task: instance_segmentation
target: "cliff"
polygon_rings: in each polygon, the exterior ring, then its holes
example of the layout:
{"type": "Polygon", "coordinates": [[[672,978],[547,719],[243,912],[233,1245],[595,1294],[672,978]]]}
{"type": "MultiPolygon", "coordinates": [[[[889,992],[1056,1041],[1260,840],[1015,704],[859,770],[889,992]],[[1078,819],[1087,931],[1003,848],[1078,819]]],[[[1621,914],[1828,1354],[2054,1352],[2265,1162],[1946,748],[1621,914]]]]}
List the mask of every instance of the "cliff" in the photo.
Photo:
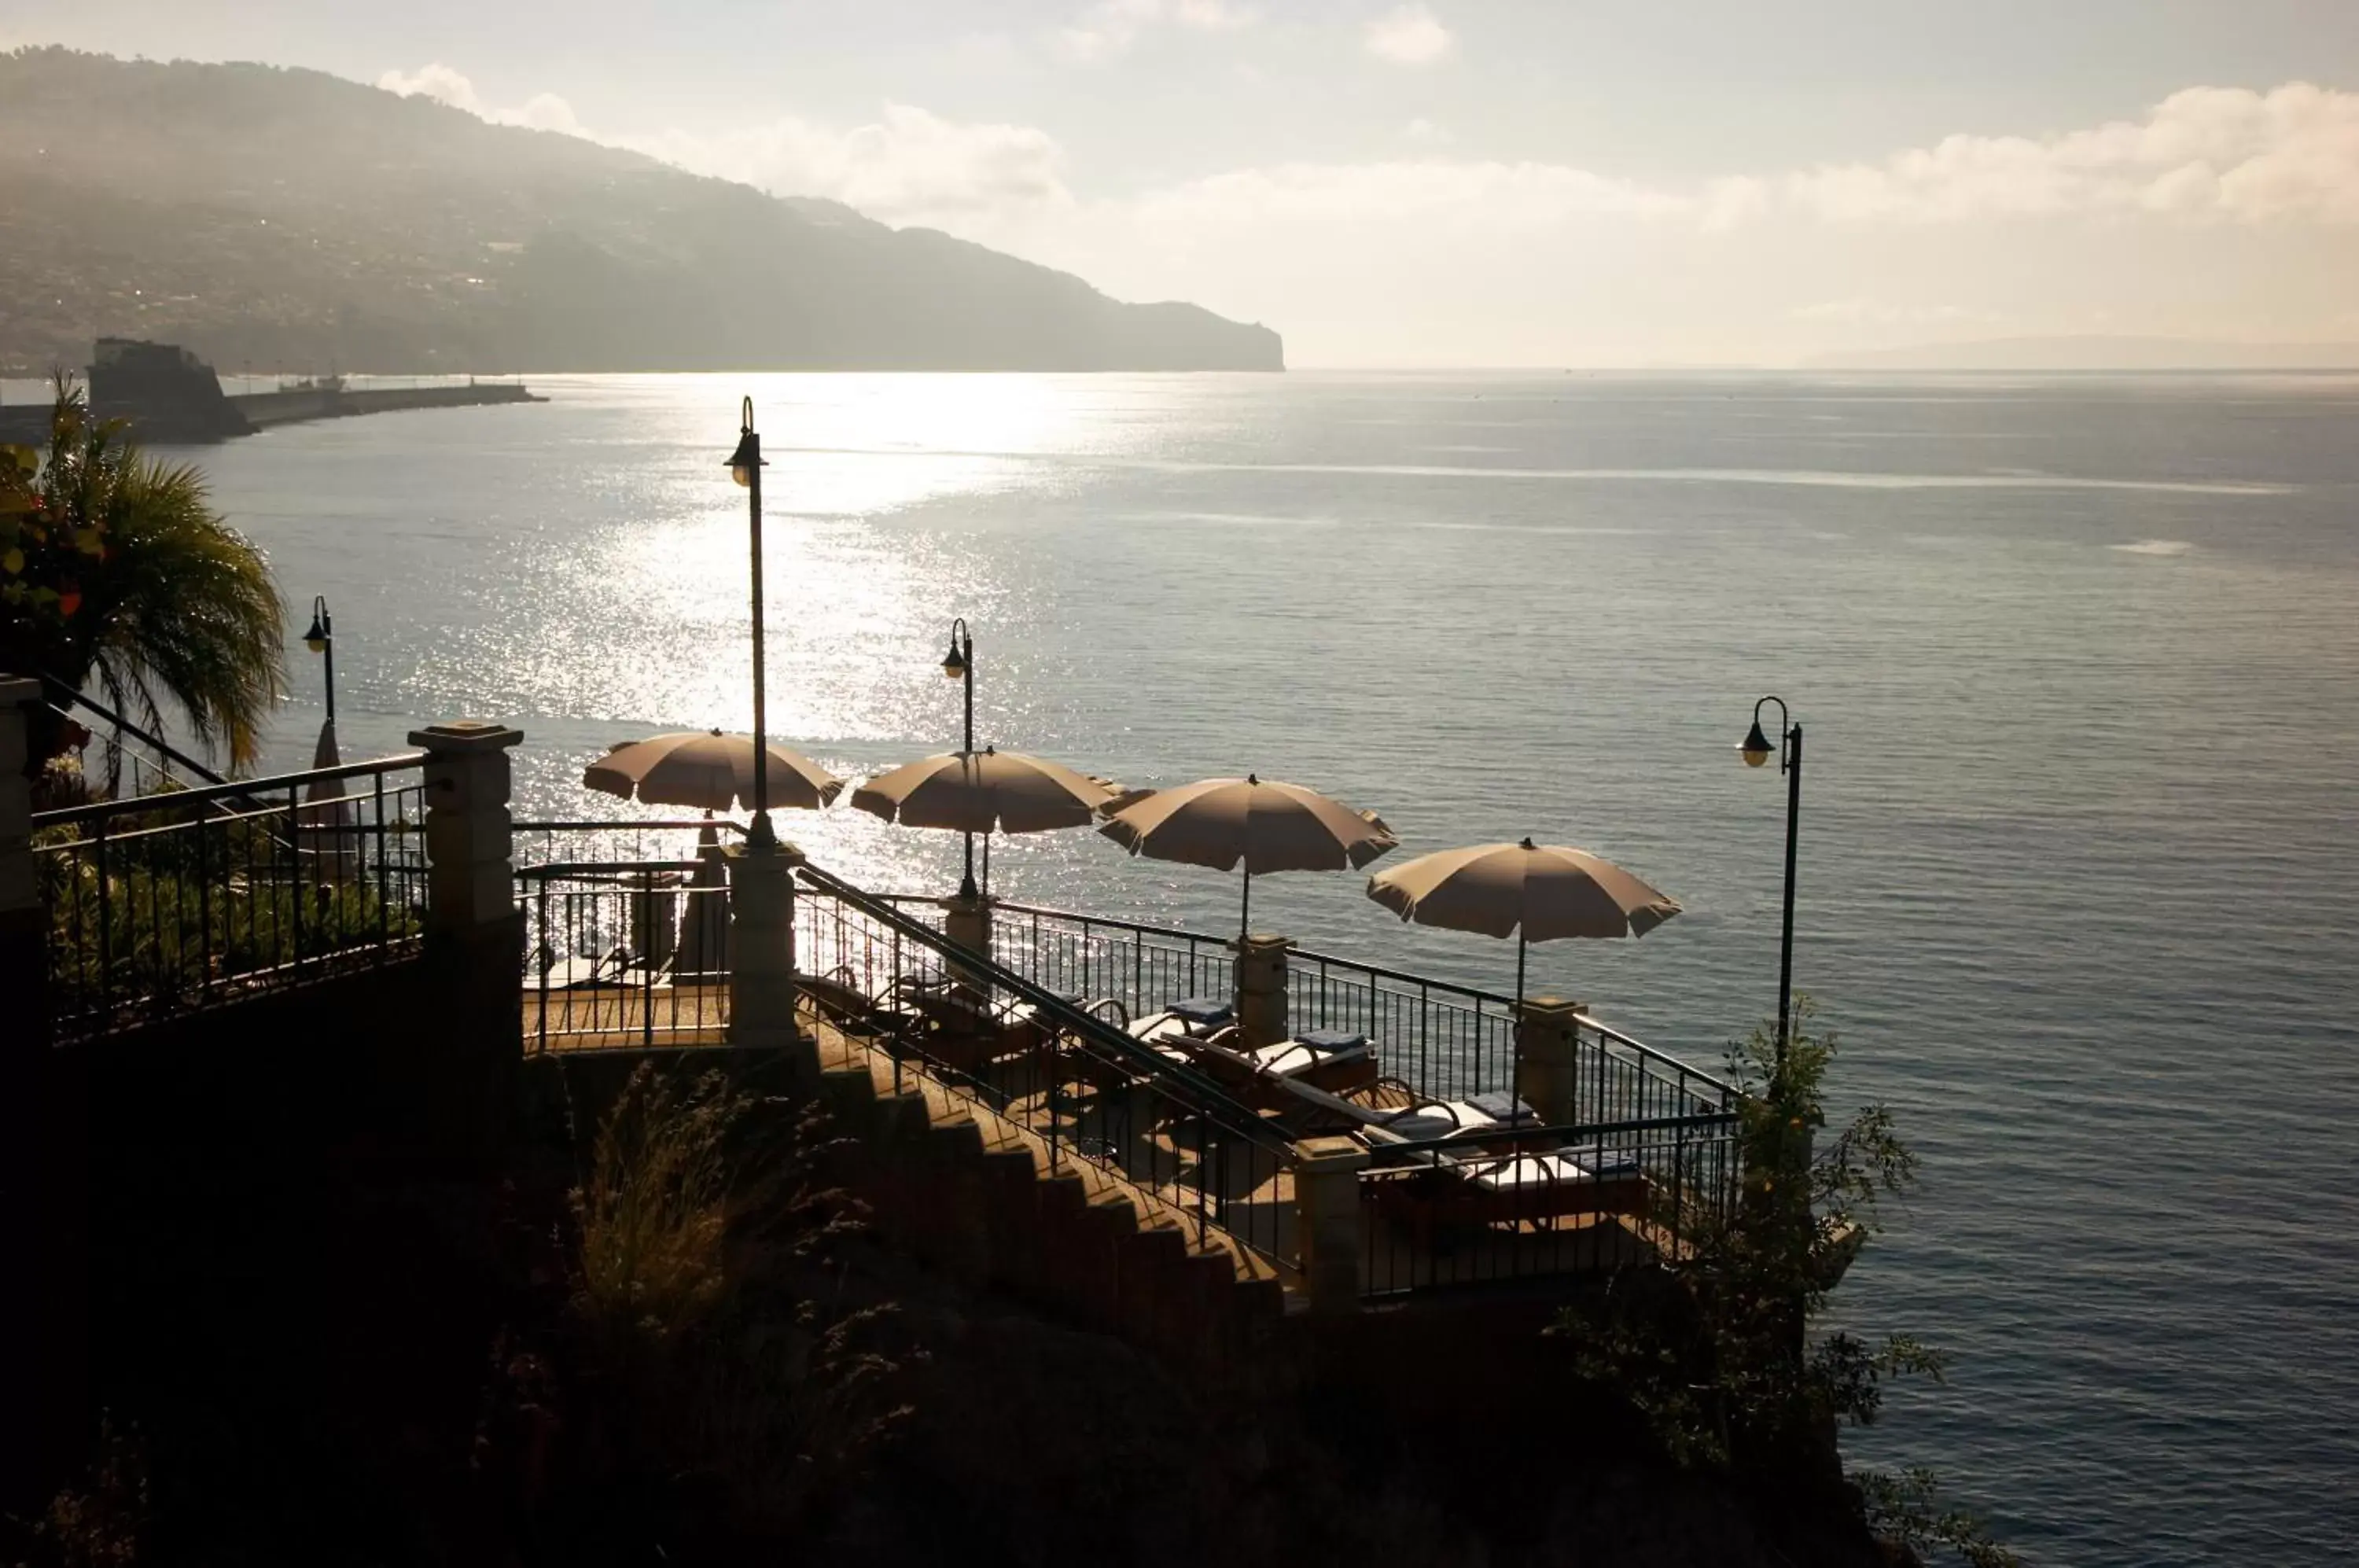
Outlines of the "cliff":
{"type": "Polygon", "coordinates": [[[930,230],[889,228],[830,201],[782,199],[561,134],[493,125],[456,109],[312,72],[247,64],[154,63],[38,49],[0,55],[0,369],[26,375],[76,362],[92,337],[118,335],[180,343],[225,371],[656,371],[738,369],[1282,369],[1279,336],[1184,303],[1125,304],[1081,280],[930,230]]]}

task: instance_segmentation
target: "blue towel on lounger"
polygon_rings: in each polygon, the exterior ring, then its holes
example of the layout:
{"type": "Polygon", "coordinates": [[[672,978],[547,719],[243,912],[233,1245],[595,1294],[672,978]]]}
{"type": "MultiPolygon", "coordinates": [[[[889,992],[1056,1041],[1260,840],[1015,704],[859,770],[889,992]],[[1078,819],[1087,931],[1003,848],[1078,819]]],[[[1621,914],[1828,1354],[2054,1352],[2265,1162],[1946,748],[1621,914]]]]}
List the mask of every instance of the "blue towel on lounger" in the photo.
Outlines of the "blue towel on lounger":
{"type": "Polygon", "coordinates": [[[1325,1055],[1359,1049],[1367,1043],[1365,1034],[1340,1029],[1318,1029],[1303,1031],[1295,1037],[1297,1042],[1308,1048],[1315,1054],[1325,1055]]]}
{"type": "Polygon", "coordinates": [[[1511,1125],[1516,1122],[1537,1120],[1537,1115],[1533,1108],[1515,1095],[1502,1091],[1469,1095],[1465,1103],[1498,1122],[1511,1125]]]}
{"type": "Polygon", "coordinates": [[[1172,1003],[1168,1010],[1193,1026],[1204,1028],[1224,1025],[1230,1021],[1233,1015],[1232,1005],[1227,999],[1211,996],[1186,997],[1172,1003]]]}

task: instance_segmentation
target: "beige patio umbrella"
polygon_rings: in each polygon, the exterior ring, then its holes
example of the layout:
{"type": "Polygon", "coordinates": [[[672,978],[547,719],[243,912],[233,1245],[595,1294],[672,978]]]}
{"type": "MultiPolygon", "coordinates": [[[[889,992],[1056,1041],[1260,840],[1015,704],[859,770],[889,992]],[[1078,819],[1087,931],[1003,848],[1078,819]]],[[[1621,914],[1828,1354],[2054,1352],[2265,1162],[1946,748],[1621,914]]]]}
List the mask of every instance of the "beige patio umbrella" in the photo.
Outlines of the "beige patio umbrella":
{"type": "MultiPolygon", "coordinates": [[[[585,770],[582,782],[591,789],[644,802],[722,811],[757,807],[753,796],[754,746],[749,736],[713,731],[670,733],[635,742],[619,743],[585,770]]],[[[844,783],[794,750],[771,742],[767,746],[769,807],[818,810],[833,801],[844,783]]]]}
{"type": "Polygon", "coordinates": [[[868,780],[853,792],[853,806],[904,826],[952,830],[987,835],[995,831],[1021,833],[1087,825],[1105,807],[1129,797],[1118,785],[1035,756],[987,747],[978,752],[954,752],[924,757],[868,780]]]}
{"type": "Polygon", "coordinates": [[[1527,943],[1578,937],[1614,938],[1642,935],[1680,911],[1680,904],[1614,864],[1580,848],[1538,845],[1528,837],[1516,844],[1491,844],[1430,854],[1371,877],[1366,894],[1408,921],[1518,940],[1516,994],[1518,1011],[1524,996],[1527,943]]]}
{"type": "Polygon", "coordinates": [[[1357,811],[1305,787],[1248,776],[1215,779],[1154,792],[1113,811],[1100,832],[1137,855],[1226,871],[1243,866],[1240,935],[1248,932],[1251,877],[1274,871],[1357,868],[1396,847],[1398,840],[1375,812],[1357,811]]]}

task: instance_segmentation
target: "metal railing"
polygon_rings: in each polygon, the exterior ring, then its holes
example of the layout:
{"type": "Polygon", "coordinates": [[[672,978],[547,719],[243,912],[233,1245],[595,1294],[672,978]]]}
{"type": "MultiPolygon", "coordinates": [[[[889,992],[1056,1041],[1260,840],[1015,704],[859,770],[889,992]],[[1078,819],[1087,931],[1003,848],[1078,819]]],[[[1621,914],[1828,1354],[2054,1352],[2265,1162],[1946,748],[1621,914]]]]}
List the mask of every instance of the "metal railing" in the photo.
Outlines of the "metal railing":
{"type": "MultiPolygon", "coordinates": [[[[1450,1100],[1515,1090],[1517,1062],[1514,998],[1325,953],[1297,949],[1288,953],[1288,1019],[1293,1029],[1341,1029],[1366,1035],[1376,1047],[1383,1067],[1418,1097],[1450,1100]]],[[[994,909],[993,952],[998,962],[1047,985],[1118,997],[1134,1016],[1159,1010],[1185,996],[1228,997],[1234,987],[1234,948],[1231,942],[1181,930],[1003,902],[994,909]]],[[[1576,1104],[1582,1122],[1657,1119],[1721,1112],[1733,1103],[1733,1085],[1582,1014],[1576,1023],[1576,1104]]]]}
{"type": "Polygon", "coordinates": [[[921,917],[935,901],[869,895],[812,866],[798,870],[797,955],[807,1001],[835,1014],[846,1035],[890,1055],[897,1088],[912,1071],[1038,1138],[1050,1167],[1085,1163],[1132,1194],[1143,1225],[1175,1225],[1201,1248],[1228,1243],[1266,1264],[1295,1267],[1291,1139],[1188,1061],[1164,1054],[1126,1032],[1129,1011],[1118,999],[969,952],[921,917]]]}
{"type": "Polygon", "coordinates": [[[380,964],[415,950],[426,898],[422,752],[325,768],[70,807],[35,814],[33,851],[48,925],[48,972],[52,1040],[68,1042],[278,989],[322,975],[380,964]]]}
{"type": "Polygon", "coordinates": [[[511,823],[512,858],[520,868],[563,863],[665,861],[687,861],[708,852],[704,840],[709,833],[712,848],[743,839],[747,825],[732,818],[711,816],[629,820],[521,820],[511,823]]]}
{"type": "Polygon", "coordinates": [[[1734,1211],[1739,1173],[1736,1113],[1723,1112],[1557,1127],[1473,1127],[1427,1142],[1375,1144],[1362,1180],[1363,1293],[1374,1297],[1510,1282],[1567,1273],[1608,1270],[1638,1259],[1680,1256],[1699,1229],[1716,1225],[1734,1211]]]}
{"type": "Polygon", "coordinates": [[[702,858],[544,863],[516,868],[517,898],[525,918],[524,1038],[527,1052],[724,1043],[727,1020],[730,931],[726,877],[716,855],[702,858]]]}

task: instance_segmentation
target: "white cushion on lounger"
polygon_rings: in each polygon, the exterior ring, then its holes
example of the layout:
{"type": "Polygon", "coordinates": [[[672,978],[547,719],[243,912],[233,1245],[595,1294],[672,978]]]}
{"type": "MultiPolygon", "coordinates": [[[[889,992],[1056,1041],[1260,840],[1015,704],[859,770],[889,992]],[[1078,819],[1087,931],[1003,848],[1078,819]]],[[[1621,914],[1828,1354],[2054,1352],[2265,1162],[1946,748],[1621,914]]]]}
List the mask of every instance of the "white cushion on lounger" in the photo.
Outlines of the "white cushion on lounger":
{"type": "Polygon", "coordinates": [[[1323,1064],[1350,1062],[1373,1056],[1375,1049],[1363,1040],[1357,1046],[1325,1051],[1305,1041],[1295,1040],[1267,1046],[1241,1054],[1256,1072],[1277,1077],[1290,1077],[1323,1064]]]}
{"type": "Polygon", "coordinates": [[[1485,1190],[1501,1191],[1521,1188],[1547,1188],[1596,1181],[1595,1174],[1561,1154],[1531,1154],[1506,1160],[1467,1164],[1466,1178],[1485,1190]]]}

